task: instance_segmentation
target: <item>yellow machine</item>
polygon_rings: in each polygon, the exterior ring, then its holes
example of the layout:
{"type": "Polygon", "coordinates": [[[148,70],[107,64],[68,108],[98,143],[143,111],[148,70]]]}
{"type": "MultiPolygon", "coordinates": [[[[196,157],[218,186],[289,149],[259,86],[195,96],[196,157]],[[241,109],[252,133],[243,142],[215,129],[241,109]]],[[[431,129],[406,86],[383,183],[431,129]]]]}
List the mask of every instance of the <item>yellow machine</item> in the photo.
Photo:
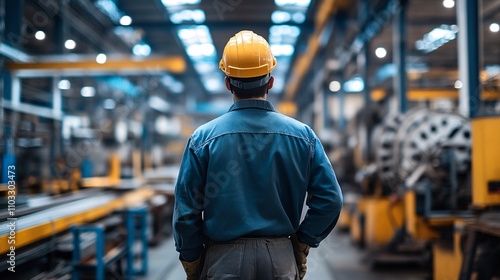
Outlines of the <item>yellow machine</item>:
{"type": "Polygon", "coordinates": [[[486,117],[472,120],[472,146],[473,144],[472,157],[473,186],[472,205],[477,208],[482,209],[492,206],[500,206],[500,117],[486,117]]]}
{"type": "MultiPolygon", "coordinates": [[[[434,259],[434,279],[459,279],[460,273],[464,273],[464,259],[467,253],[462,250],[461,242],[471,238],[471,234],[486,229],[493,238],[500,238],[500,227],[490,224],[493,220],[487,220],[481,219],[481,214],[487,214],[500,206],[500,147],[499,143],[500,135],[500,117],[484,117],[472,120],[472,200],[471,207],[478,211],[479,215],[471,219],[461,220],[456,220],[453,246],[447,246],[440,243],[435,243],[433,247],[434,259]],[[472,229],[467,232],[468,227],[472,229]]],[[[474,261],[474,257],[468,256],[469,264],[471,268],[474,261]]],[[[468,246],[472,245],[477,246],[467,241],[468,246]]]]}
{"type": "MultiPolygon", "coordinates": [[[[447,273],[456,274],[460,269],[460,241],[463,235],[463,229],[473,214],[469,208],[471,204],[470,182],[471,166],[471,126],[468,120],[451,111],[416,108],[403,115],[388,115],[381,124],[371,129],[372,138],[373,162],[363,162],[356,164],[361,167],[357,176],[363,178],[360,182],[363,192],[353,213],[350,225],[352,239],[357,243],[364,245],[369,249],[376,249],[378,253],[372,258],[374,264],[388,260],[396,262],[400,260],[420,264],[435,262],[435,279],[457,279],[448,277],[447,273]],[[435,258],[429,258],[428,245],[432,245],[432,254],[435,258]],[[450,263],[444,269],[442,263],[450,263]]],[[[363,144],[358,142],[357,158],[361,158],[363,144]]]]}

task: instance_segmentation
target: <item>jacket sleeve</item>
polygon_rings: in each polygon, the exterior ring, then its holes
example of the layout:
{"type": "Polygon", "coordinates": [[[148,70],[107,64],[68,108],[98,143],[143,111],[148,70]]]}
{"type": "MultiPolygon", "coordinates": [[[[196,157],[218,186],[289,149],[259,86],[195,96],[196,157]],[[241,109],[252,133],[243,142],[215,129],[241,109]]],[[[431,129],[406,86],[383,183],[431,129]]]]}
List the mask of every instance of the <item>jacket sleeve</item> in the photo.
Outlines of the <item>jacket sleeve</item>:
{"type": "Polygon", "coordinates": [[[343,199],[340,187],[338,183],[332,167],[328,158],[325,153],[320,141],[313,132],[313,147],[310,171],[309,183],[307,191],[310,197],[306,204],[309,208],[305,217],[299,228],[297,235],[300,241],[316,248],[322,240],[329,234],[337,223],[342,206],[343,199]]]}
{"type": "Polygon", "coordinates": [[[204,206],[205,167],[196,154],[195,150],[191,146],[191,138],[185,149],[175,189],[175,202],[173,218],[173,226],[176,249],[180,254],[180,259],[186,261],[193,261],[197,259],[202,252],[204,239],[202,213],[204,206]]]}

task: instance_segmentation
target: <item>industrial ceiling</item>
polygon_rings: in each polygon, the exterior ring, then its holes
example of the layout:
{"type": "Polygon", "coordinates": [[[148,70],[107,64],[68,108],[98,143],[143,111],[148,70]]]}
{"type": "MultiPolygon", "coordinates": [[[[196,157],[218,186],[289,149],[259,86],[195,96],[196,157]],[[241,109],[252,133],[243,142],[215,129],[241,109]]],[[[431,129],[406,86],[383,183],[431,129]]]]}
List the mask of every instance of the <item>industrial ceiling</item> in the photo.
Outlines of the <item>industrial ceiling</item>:
{"type": "MultiPolygon", "coordinates": [[[[370,21],[379,25],[367,47],[368,79],[371,88],[391,88],[390,78],[394,76],[393,53],[393,38],[390,13],[384,16],[384,8],[392,1],[288,0],[263,1],[225,0],[206,1],[194,0],[65,0],[61,1],[23,0],[16,11],[11,9],[5,16],[15,18],[17,13],[22,13],[23,37],[4,37],[4,42],[33,57],[59,61],[84,60],[92,61],[100,55],[106,61],[147,59],[182,58],[186,63],[185,71],[159,71],[155,69],[138,74],[109,73],[100,77],[83,73],[71,76],[61,72],[60,78],[70,83],[62,84],[64,111],[81,111],[101,103],[106,99],[135,94],[158,95],[174,107],[196,113],[222,113],[230,102],[222,82],[223,75],[218,69],[218,63],[226,41],[239,30],[250,29],[268,39],[278,59],[278,67],[274,73],[277,81],[270,97],[274,102],[283,99],[296,100],[310,95],[312,80],[320,73],[325,72],[321,82],[326,88],[331,80],[348,80],[360,75],[355,56],[343,63],[339,63],[370,21]],[[82,102],[81,87],[98,85],[95,103],[82,102]],[[300,57],[312,55],[301,75],[296,75],[300,57]],[[322,25],[318,27],[325,2],[332,7],[322,25]],[[322,37],[317,53],[311,50],[311,41],[313,36],[322,37]],[[338,21],[343,18],[344,28],[338,21]]],[[[432,88],[453,88],[457,79],[457,37],[461,33],[458,29],[454,1],[414,0],[409,2],[406,35],[409,87],[432,88]],[[425,44],[430,35],[438,38],[425,44]]],[[[500,22],[500,2],[493,0],[482,0],[482,49],[483,69],[497,71],[500,64],[500,37],[498,32],[490,31],[491,25],[500,22]]],[[[23,80],[23,100],[41,104],[50,102],[51,80],[39,78],[23,80]]],[[[16,24],[7,22],[7,30],[16,24]]],[[[17,6],[7,1],[7,8],[17,6]]]]}

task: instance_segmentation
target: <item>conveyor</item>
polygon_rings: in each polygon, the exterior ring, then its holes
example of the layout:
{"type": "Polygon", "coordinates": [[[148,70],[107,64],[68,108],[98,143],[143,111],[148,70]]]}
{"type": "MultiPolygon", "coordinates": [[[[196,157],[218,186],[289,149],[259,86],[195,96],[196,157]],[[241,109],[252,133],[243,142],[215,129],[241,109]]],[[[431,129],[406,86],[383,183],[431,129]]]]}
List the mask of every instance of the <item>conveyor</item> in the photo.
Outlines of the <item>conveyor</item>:
{"type": "MultiPolygon", "coordinates": [[[[91,222],[107,215],[116,210],[123,209],[127,207],[139,205],[154,195],[154,191],[145,187],[125,193],[106,191],[92,192],[92,195],[74,201],[68,198],[69,202],[61,203],[56,199],[48,200],[53,207],[48,207],[40,211],[38,210],[47,206],[44,202],[38,207],[19,209],[20,212],[29,213],[22,216],[17,216],[16,225],[16,249],[67,230],[73,225],[91,222]]],[[[0,253],[4,253],[8,251],[8,245],[7,240],[9,232],[8,221],[0,223],[0,253]]]]}

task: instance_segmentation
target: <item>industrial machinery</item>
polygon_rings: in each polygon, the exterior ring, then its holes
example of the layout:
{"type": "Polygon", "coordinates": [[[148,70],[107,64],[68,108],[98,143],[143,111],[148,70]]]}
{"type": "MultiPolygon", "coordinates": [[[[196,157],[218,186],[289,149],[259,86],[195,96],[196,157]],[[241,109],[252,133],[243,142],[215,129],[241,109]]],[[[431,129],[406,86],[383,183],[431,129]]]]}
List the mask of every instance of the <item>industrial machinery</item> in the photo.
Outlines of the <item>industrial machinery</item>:
{"type": "Polygon", "coordinates": [[[370,157],[373,161],[364,163],[364,167],[358,172],[357,177],[362,186],[362,195],[357,204],[357,208],[352,214],[351,234],[355,242],[379,252],[372,257],[373,264],[386,263],[410,263],[428,265],[431,261],[430,241],[447,238],[453,234],[455,220],[472,216],[469,206],[471,202],[471,126],[468,120],[450,110],[421,108],[416,108],[404,114],[388,114],[379,125],[374,126],[369,139],[372,153],[370,157]]]}
{"type": "Polygon", "coordinates": [[[376,164],[384,185],[390,188],[391,193],[415,192],[416,196],[421,200],[419,214],[429,218],[435,217],[449,213],[467,209],[470,202],[470,173],[471,155],[470,151],[471,141],[470,123],[460,115],[449,112],[432,110],[423,108],[410,111],[405,116],[389,116],[381,126],[380,135],[375,137],[375,144],[376,164]]]}
{"type": "Polygon", "coordinates": [[[387,114],[378,125],[354,130],[358,142],[356,154],[358,171],[356,175],[360,196],[354,208],[346,210],[353,241],[370,249],[372,264],[401,263],[432,267],[433,279],[470,279],[472,274],[489,279],[498,272],[492,262],[500,253],[499,209],[500,203],[500,171],[499,167],[500,149],[498,145],[500,117],[488,116],[469,120],[449,109],[432,109],[421,107],[412,109],[405,114],[387,114]],[[370,146],[371,154],[363,156],[361,147],[370,146]]]}

